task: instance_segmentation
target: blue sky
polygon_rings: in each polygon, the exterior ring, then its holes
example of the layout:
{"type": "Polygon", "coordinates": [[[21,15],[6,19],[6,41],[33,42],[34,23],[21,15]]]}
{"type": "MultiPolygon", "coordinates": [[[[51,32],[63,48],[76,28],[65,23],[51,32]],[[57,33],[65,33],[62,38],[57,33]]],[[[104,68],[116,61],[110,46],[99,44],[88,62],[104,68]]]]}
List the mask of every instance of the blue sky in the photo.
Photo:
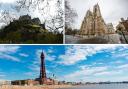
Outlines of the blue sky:
{"type": "Polygon", "coordinates": [[[60,80],[73,81],[92,82],[107,81],[124,81],[128,80],[128,52],[128,45],[110,45],[106,44],[108,45],[46,45],[24,45],[20,46],[16,45],[0,45],[0,80],[6,80],[27,79],[33,79],[38,77],[39,76],[40,54],[43,50],[45,54],[46,66],[47,76],[51,78],[54,73],[56,77],[56,79],[60,80]]]}

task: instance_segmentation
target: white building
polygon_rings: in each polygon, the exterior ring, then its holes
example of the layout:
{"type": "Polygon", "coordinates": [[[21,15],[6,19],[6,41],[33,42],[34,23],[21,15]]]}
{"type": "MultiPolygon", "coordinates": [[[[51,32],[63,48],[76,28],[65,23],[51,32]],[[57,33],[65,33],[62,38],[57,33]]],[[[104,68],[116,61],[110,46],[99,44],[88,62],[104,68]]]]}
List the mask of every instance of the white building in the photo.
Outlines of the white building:
{"type": "Polygon", "coordinates": [[[0,85],[10,85],[11,83],[11,81],[4,80],[0,80],[0,85]]]}

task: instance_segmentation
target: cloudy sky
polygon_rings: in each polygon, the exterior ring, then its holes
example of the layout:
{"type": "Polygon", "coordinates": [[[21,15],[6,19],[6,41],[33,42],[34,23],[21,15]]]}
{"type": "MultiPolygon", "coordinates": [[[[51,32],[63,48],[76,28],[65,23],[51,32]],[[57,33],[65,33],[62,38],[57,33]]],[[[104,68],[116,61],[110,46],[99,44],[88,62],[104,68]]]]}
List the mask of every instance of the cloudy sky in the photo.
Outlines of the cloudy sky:
{"type": "MultiPolygon", "coordinates": [[[[24,15],[27,14],[31,15],[32,18],[39,17],[42,23],[43,23],[45,19],[49,19],[50,17],[55,15],[56,13],[57,7],[56,9],[56,4],[57,0],[49,0],[49,6],[47,9],[46,7],[44,11],[40,11],[37,9],[38,7],[34,10],[30,10],[29,13],[27,10],[23,9],[22,8],[21,12],[17,13],[19,12],[15,12],[17,11],[13,9],[14,7],[15,5],[16,7],[16,1],[19,1],[17,0],[0,0],[0,20],[2,17],[1,16],[1,12],[5,11],[5,10],[10,12],[11,16],[18,18],[20,15],[24,15]],[[47,13],[45,14],[41,15],[43,14],[41,13],[47,13]]],[[[47,2],[46,1],[48,0],[44,0],[44,2],[42,3],[40,3],[39,8],[41,8],[45,7],[47,2]]],[[[4,24],[5,23],[0,22],[0,26],[4,24]]]]}
{"type": "Polygon", "coordinates": [[[74,45],[60,45],[56,46],[54,45],[50,45],[44,46],[46,45],[40,46],[41,45],[33,46],[2,46],[1,44],[0,49],[0,80],[5,80],[26,79],[33,79],[39,77],[40,54],[43,50],[45,54],[46,66],[47,74],[48,78],[54,74],[58,80],[75,81],[89,82],[110,81],[124,81],[128,80],[128,46],[126,45],[81,45],[83,46],[78,45],[72,46],[74,45]]]}
{"type": "Polygon", "coordinates": [[[128,5],[127,6],[128,0],[74,0],[76,1],[72,0],[68,0],[70,3],[71,7],[75,9],[78,14],[78,19],[76,19],[75,28],[78,28],[79,29],[81,25],[82,22],[87,10],[89,9],[92,10],[94,5],[98,3],[101,9],[101,11],[102,15],[105,20],[106,23],[113,23],[114,26],[116,26],[120,20],[120,18],[124,17],[126,19],[128,16],[128,9],[127,11],[128,5]]]}

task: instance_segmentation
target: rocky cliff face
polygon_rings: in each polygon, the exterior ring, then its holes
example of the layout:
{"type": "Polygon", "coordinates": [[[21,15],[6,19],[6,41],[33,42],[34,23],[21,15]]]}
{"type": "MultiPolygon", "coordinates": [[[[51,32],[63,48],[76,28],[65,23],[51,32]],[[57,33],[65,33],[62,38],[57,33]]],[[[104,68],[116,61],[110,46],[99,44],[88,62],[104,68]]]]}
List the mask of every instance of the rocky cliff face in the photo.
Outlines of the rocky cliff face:
{"type": "Polygon", "coordinates": [[[88,10],[86,15],[82,23],[81,28],[79,34],[81,35],[96,36],[108,34],[108,31],[107,26],[101,14],[99,5],[97,3],[93,8],[93,12],[92,12],[89,10],[88,10]]]}

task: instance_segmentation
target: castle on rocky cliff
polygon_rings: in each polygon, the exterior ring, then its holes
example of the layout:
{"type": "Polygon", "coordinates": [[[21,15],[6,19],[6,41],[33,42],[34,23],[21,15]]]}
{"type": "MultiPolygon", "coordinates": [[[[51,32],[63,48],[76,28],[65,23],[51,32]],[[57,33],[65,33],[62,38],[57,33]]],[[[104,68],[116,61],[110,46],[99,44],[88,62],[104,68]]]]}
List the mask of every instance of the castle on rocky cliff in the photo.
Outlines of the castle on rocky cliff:
{"type": "Polygon", "coordinates": [[[96,4],[93,8],[93,12],[92,12],[89,10],[88,10],[84,19],[81,26],[79,33],[79,35],[88,36],[99,36],[102,35],[100,36],[107,34],[114,34],[115,32],[114,28],[112,24],[106,24],[101,14],[100,8],[98,4],[96,4]]]}

